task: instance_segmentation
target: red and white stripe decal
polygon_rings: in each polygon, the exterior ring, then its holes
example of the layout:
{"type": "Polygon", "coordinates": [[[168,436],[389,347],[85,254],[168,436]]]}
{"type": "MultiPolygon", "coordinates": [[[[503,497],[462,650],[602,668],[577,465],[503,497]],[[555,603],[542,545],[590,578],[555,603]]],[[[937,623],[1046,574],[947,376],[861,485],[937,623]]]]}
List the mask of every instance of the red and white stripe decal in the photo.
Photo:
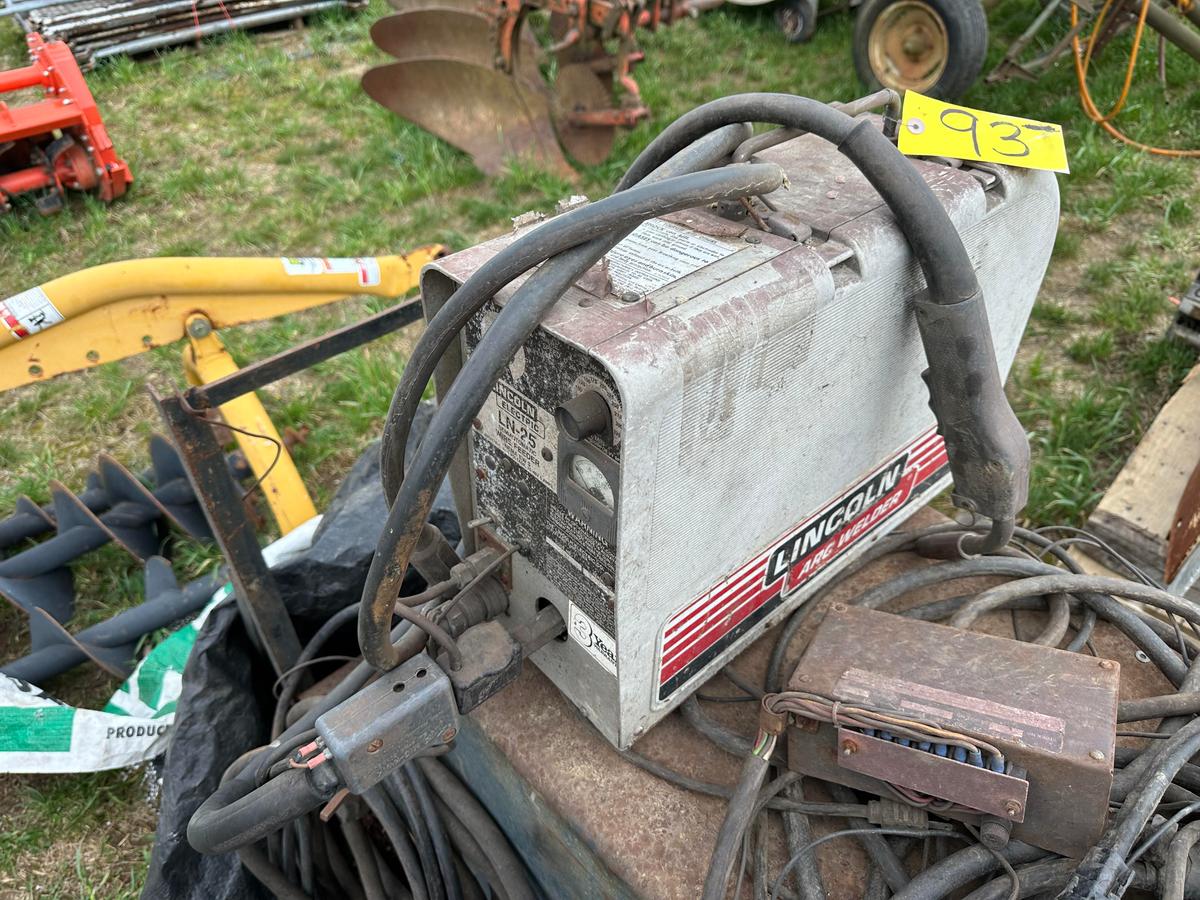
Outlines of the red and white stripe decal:
{"type": "Polygon", "coordinates": [[[15,316],[9,310],[5,305],[0,304],[0,320],[7,328],[12,335],[18,340],[28,337],[29,333],[15,316]]]}
{"type": "Polygon", "coordinates": [[[931,428],[906,448],[822,506],[820,510],[770,544],[768,548],[674,614],[665,626],[660,657],[659,684],[663,685],[782,590],[785,595],[792,593],[870,531],[880,521],[904,505],[914,489],[934,476],[948,461],[943,439],[931,428]],[[783,578],[767,578],[768,564],[775,550],[816,522],[844,498],[858,490],[906,455],[903,472],[894,487],[837,529],[820,547],[792,562],[783,578]]]}

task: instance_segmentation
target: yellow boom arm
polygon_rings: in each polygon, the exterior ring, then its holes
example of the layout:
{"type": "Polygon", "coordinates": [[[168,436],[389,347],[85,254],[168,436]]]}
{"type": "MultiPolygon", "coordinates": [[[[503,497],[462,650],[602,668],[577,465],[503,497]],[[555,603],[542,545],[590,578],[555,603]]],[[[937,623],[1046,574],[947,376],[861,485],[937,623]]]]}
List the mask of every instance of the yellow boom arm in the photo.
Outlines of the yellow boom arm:
{"type": "MultiPolygon", "coordinates": [[[[0,301],[0,392],[127,357],[188,337],[183,359],[189,382],[204,383],[231,373],[238,367],[214,332],[220,328],[267,319],[359,295],[399,297],[415,286],[422,266],[441,255],[444,249],[434,244],[403,256],[347,259],[317,258],[161,258],[117,262],[73,273],[0,301]]],[[[219,408],[227,424],[260,437],[235,432],[235,436],[260,484],[276,521],[284,534],[315,515],[315,508],[287,451],[257,396],[249,393],[219,408]]]]}
{"type": "Polygon", "coordinates": [[[202,258],[141,259],[108,264],[66,275],[0,302],[0,391],[127,357],[185,337],[187,316],[202,312],[216,329],[266,319],[359,295],[398,297],[416,285],[421,267],[441,254],[443,248],[429,245],[406,255],[358,259],[202,258]]]}

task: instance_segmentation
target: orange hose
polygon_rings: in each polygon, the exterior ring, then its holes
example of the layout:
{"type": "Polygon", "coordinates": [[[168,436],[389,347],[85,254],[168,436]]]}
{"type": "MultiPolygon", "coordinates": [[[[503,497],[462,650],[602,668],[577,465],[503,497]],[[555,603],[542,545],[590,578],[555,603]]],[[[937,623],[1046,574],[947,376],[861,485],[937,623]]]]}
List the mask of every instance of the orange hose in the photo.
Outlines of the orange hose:
{"type": "MultiPolygon", "coordinates": [[[[1086,48],[1082,53],[1078,33],[1073,38],[1073,61],[1079,86],[1081,104],[1087,116],[1115,138],[1128,145],[1152,154],[1178,158],[1200,158],[1200,149],[1181,149],[1161,148],[1146,144],[1129,137],[1116,128],[1111,121],[1123,108],[1127,101],[1144,31],[1149,5],[1154,0],[1143,0],[1134,36],[1124,82],[1116,102],[1107,114],[1102,114],[1094,102],[1087,84],[1087,76],[1096,42],[1114,0],[1105,0],[1088,37],[1086,48]]],[[[1078,24],[1078,7],[1071,3],[1071,23],[1073,27],[1078,24]]]]}

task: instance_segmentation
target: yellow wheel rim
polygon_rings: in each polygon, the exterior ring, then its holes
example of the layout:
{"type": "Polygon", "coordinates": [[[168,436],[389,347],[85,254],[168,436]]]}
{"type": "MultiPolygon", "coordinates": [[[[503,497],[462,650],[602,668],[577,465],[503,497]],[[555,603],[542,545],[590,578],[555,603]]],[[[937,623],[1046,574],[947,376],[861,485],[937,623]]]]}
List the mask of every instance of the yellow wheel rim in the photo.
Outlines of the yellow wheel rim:
{"type": "Polygon", "coordinates": [[[926,91],[935,85],[945,71],[949,54],[949,38],[943,18],[930,6],[921,0],[901,0],[886,8],[873,23],[868,38],[868,53],[871,69],[884,87],[900,90],[926,91]]]}

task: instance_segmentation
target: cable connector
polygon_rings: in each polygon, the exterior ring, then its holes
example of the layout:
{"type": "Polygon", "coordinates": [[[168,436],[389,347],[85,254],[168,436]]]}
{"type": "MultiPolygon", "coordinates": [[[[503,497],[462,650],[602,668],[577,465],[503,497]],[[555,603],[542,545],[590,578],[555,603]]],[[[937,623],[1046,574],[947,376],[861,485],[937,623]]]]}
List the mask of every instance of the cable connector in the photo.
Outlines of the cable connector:
{"type": "Polygon", "coordinates": [[[760,706],[758,724],[760,731],[777,737],[783,734],[787,727],[789,715],[787,712],[776,712],[767,707],[765,697],[764,702],[760,706]]]}
{"type": "Polygon", "coordinates": [[[887,798],[869,801],[867,805],[867,817],[869,822],[886,828],[904,828],[925,829],[929,827],[929,815],[927,810],[887,798]]]}

